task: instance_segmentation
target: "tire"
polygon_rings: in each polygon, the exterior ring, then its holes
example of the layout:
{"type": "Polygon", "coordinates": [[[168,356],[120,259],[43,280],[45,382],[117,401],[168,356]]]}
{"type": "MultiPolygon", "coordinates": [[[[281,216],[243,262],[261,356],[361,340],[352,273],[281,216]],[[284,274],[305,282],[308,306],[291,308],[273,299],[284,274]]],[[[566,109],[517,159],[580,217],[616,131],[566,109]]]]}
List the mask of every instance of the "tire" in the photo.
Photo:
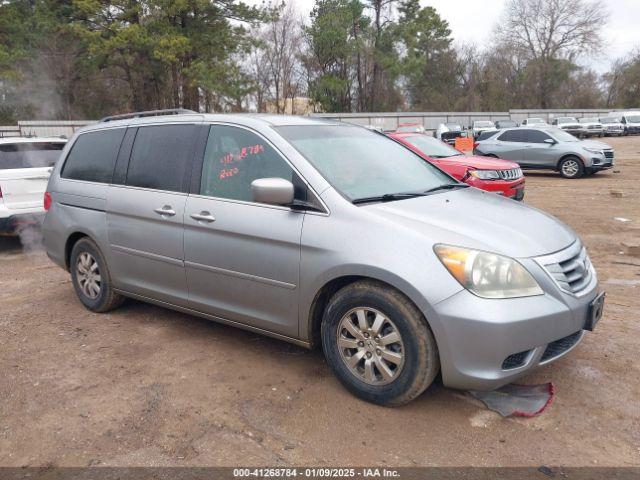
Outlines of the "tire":
{"type": "Polygon", "coordinates": [[[333,296],[324,313],[321,329],[323,350],[329,366],[340,381],[352,394],[366,401],[385,406],[398,406],[409,402],[417,397],[429,387],[439,371],[440,365],[436,341],[424,317],[411,301],[402,294],[388,286],[376,281],[363,280],[344,287],[333,296]],[[350,367],[347,362],[351,359],[356,367],[350,367]],[[398,340],[394,341],[390,335],[396,333],[398,340]],[[360,328],[362,319],[368,328],[360,328]],[[371,367],[365,370],[367,364],[371,367]],[[385,344],[385,337],[389,343],[385,344]]]}
{"type": "Polygon", "coordinates": [[[579,178],[583,176],[585,172],[585,168],[582,160],[575,156],[567,156],[561,160],[558,166],[558,170],[563,177],[572,179],[579,178]]]}
{"type": "Polygon", "coordinates": [[[70,260],[70,270],[73,284],[76,294],[85,307],[93,312],[102,313],[115,309],[123,303],[124,297],[114,291],[106,262],[100,250],[93,240],[86,237],[77,241],[72,249],[70,260]]]}

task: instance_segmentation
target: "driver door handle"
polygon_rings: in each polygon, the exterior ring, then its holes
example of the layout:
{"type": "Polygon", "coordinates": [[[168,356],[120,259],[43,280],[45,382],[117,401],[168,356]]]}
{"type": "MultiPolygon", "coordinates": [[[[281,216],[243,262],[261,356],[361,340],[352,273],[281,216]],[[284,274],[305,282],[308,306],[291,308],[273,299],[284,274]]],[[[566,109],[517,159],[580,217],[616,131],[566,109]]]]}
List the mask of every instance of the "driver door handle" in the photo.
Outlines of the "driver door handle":
{"type": "Polygon", "coordinates": [[[174,216],[176,213],[172,208],[170,205],[166,205],[161,208],[157,208],[153,211],[160,215],[167,216],[174,216]]]}
{"type": "Polygon", "coordinates": [[[215,221],[215,217],[212,215],[207,211],[203,211],[198,214],[196,213],[190,215],[191,218],[197,221],[200,221],[210,223],[215,221]]]}

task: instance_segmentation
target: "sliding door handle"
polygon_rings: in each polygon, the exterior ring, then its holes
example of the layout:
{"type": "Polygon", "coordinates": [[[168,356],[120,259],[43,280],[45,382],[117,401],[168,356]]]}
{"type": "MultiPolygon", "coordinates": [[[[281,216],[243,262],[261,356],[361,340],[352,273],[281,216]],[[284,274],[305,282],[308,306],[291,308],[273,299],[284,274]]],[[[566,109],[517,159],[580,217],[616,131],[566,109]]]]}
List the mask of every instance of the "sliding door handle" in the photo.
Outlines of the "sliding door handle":
{"type": "Polygon", "coordinates": [[[154,212],[160,215],[167,216],[173,216],[177,213],[172,209],[172,207],[168,205],[166,205],[161,208],[158,208],[154,209],[154,212]]]}

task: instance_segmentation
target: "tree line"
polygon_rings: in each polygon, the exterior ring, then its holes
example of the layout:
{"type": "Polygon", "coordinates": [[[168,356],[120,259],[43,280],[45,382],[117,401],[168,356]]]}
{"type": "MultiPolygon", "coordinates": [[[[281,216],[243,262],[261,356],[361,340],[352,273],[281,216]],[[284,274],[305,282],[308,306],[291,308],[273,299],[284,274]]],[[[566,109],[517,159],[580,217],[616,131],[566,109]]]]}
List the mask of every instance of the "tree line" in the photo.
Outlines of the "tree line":
{"type": "Polygon", "coordinates": [[[609,20],[605,3],[592,0],[508,0],[494,27],[479,24],[478,28],[491,28],[491,40],[485,48],[455,42],[448,24],[432,6],[422,6],[418,0],[316,0],[309,17],[302,18],[293,1],[252,6],[237,0],[0,0],[0,124],[28,118],[68,119],[89,118],[130,111],[181,108],[210,112],[268,111],[278,113],[386,111],[502,111],[514,108],[640,108],[640,48],[613,62],[609,71],[600,75],[585,65],[590,56],[603,52],[602,30],[609,20]]]}

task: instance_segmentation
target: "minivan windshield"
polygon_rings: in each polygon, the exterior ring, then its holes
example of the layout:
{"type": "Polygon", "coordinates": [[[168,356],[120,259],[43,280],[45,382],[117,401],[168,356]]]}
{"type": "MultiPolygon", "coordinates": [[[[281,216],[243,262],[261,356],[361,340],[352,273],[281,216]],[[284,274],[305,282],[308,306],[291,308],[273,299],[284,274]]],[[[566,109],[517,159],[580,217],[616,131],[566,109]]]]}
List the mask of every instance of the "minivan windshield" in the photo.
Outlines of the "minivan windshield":
{"type": "Polygon", "coordinates": [[[337,125],[308,125],[304,126],[285,126],[275,127],[276,131],[297,149],[325,178],[335,188],[351,201],[387,196],[389,200],[401,199],[392,196],[399,194],[416,193],[420,194],[445,185],[457,186],[457,182],[407,148],[380,134],[357,126],[337,125]]]}
{"type": "Polygon", "coordinates": [[[603,117],[601,118],[600,119],[600,123],[607,124],[615,123],[619,123],[619,119],[618,119],[614,117],[603,117]]]}
{"type": "Polygon", "coordinates": [[[577,123],[577,122],[576,118],[572,117],[560,117],[558,118],[557,119],[557,123],[577,123]]]}
{"type": "Polygon", "coordinates": [[[455,156],[462,156],[463,154],[459,151],[451,147],[438,139],[423,134],[421,135],[416,135],[406,136],[405,140],[426,155],[432,158],[445,158],[455,156]]]}
{"type": "Polygon", "coordinates": [[[631,116],[627,116],[625,117],[627,121],[627,122],[636,123],[640,123],[640,115],[635,115],[631,116]]]}
{"type": "Polygon", "coordinates": [[[581,124],[582,123],[598,123],[598,119],[597,118],[589,117],[587,118],[582,118],[579,120],[581,124]]]}
{"type": "Polygon", "coordinates": [[[474,121],[474,127],[481,127],[479,128],[488,127],[494,127],[494,126],[493,122],[489,121],[474,121]]]}

